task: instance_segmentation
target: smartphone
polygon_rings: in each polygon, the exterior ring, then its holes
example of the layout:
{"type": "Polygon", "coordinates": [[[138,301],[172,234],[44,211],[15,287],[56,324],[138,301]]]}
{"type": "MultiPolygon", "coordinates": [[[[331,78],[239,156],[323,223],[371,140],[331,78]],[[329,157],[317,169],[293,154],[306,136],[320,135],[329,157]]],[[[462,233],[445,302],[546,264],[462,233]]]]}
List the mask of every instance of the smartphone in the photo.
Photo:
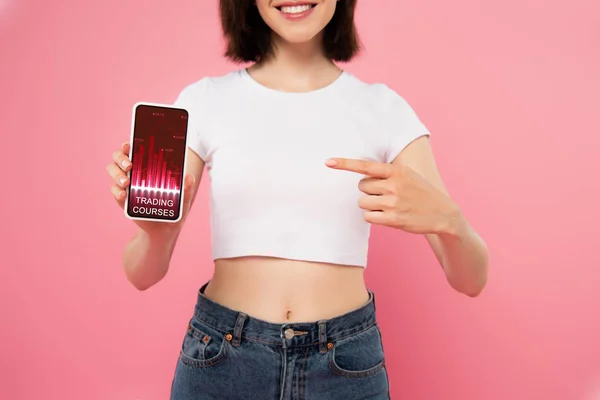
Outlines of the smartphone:
{"type": "Polygon", "coordinates": [[[132,163],[132,167],[128,173],[130,184],[128,188],[124,209],[125,214],[129,219],[175,223],[182,218],[183,182],[185,174],[187,141],[188,137],[188,120],[189,114],[186,109],[163,104],[139,102],[134,105],[131,130],[129,158],[132,163]]]}

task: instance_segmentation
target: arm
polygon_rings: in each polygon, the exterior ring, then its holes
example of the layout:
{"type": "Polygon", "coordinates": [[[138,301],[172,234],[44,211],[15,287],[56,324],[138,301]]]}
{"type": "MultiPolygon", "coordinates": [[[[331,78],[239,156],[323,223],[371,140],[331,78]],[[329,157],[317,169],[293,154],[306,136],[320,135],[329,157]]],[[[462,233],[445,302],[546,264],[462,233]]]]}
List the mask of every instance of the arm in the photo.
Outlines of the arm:
{"type": "Polygon", "coordinates": [[[186,194],[184,199],[182,220],[175,224],[171,224],[156,222],[141,224],[136,234],[127,244],[123,256],[123,267],[127,278],[138,290],[145,290],[162,280],[167,273],[172,255],[184,222],[195,199],[204,168],[204,163],[196,153],[187,148],[187,174],[185,180],[186,194]]]}
{"type": "Polygon", "coordinates": [[[485,286],[487,281],[489,257],[488,250],[484,242],[470,225],[456,203],[450,199],[448,192],[439,174],[428,137],[424,136],[415,140],[402,151],[391,164],[401,165],[411,168],[426,180],[440,193],[440,207],[446,210],[444,219],[434,233],[427,233],[425,236],[442,267],[449,283],[455,290],[472,297],[478,296],[485,286]]]}

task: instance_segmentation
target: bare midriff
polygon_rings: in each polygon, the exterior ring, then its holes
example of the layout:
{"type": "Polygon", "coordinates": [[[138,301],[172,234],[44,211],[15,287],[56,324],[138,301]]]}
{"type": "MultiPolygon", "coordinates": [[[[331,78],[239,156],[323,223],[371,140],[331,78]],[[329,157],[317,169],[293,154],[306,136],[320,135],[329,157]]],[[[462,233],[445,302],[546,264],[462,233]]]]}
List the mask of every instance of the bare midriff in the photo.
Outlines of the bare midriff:
{"type": "Polygon", "coordinates": [[[361,307],[368,301],[369,296],[364,279],[364,271],[363,267],[300,261],[266,257],[241,257],[215,260],[215,272],[203,294],[208,298],[233,310],[244,312],[252,317],[275,323],[310,322],[335,317],[361,307]]]}

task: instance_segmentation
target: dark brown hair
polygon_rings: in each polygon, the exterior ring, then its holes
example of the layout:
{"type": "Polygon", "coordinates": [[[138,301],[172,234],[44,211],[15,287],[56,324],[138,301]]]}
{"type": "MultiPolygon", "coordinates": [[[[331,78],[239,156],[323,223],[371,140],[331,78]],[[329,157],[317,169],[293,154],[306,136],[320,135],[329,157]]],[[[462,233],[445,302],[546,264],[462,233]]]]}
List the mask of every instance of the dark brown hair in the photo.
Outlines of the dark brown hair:
{"type": "MultiPolygon", "coordinates": [[[[239,63],[261,61],[272,54],[271,31],[269,27],[263,20],[253,0],[220,0],[220,11],[223,33],[227,42],[225,57],[239,63]]],[[[324,30],[324,37],[323,42],[325,54],[331,60],[341,62],[348,62],[358,53],[360,46],[354,20],[354,16],[357,0],[340,0],[336,6],[335,14],[324,30]]]]}

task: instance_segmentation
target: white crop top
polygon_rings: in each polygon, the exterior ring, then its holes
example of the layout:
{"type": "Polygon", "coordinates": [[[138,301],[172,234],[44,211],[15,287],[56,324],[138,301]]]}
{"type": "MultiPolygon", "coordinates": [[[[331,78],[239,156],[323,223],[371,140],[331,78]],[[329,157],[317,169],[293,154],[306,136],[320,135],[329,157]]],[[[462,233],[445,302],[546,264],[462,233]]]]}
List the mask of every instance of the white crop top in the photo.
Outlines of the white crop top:
{"type": "Polygon", "coordinates": [[[370,226],[363,218],[363,210],[358,207],[358,199],[363,193],[357,188],[362,175],[328,168],[324,163],[326,159],[334,157],[354,158],[389,163],[413,140],[429,133],[406,101],[384,84],[367,84],[346,71],[327,87],[307,93],[287,93],[265,87],[253,79],[244,68],[222,76],[204,78],[184,88],[175,103],[189,110],[189,147],[203,159],[210,177],[210,211],[213,259],[236,257],[250,255],[360,266],[366,267],[370,226]]]}

